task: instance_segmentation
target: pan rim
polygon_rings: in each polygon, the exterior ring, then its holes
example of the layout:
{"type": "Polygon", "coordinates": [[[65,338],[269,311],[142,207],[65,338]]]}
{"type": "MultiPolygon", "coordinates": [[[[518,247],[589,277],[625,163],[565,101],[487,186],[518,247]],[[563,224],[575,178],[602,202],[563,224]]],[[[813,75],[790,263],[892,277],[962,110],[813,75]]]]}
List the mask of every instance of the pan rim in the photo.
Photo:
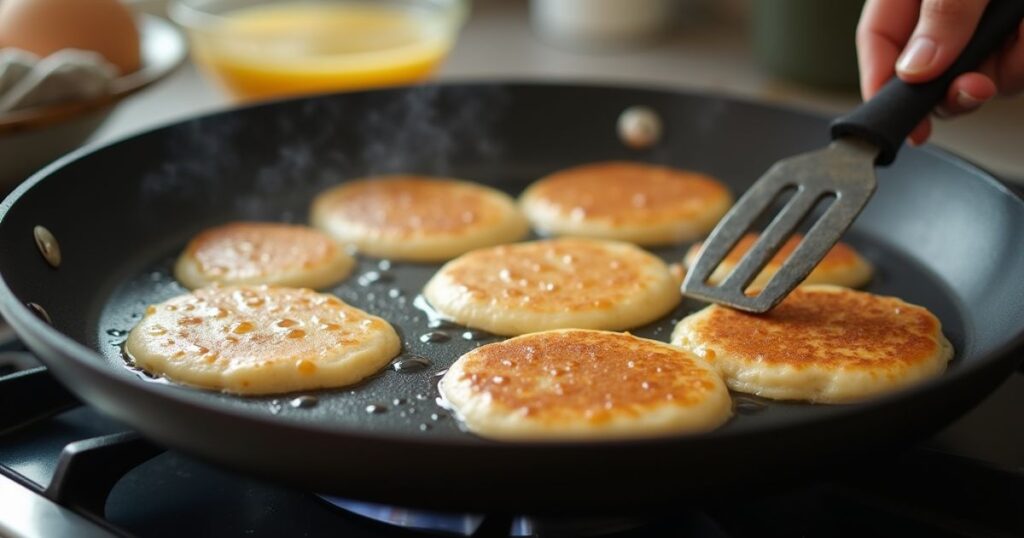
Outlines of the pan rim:
{"type": "MultiPolygon", "coordinates": [[[[852,417],[912,400],[1002,362],[1008,362],[1012,351],[1024,345],[1024,326],[995,350],[956,370],[907,389],[852,405],[830,406],[831,412],[786,424],[752,424],[742,431],[719,431],[648,438],[596,441],[497,441],[459,436],[426,438],[411,432],[370,432],[357,427],[311,423],[298,424],[257,415],[250,411],[217,406],[193,398],[178,387],[163,386],[114,374],[100,352],[82,344],[41,320],[13,294],[4,276],[0,273],[0,312],[16,330],[55,349],[64,359],[68,359],[126,390],[144,392],[153,398],[168,399],[195,412],[214,413],[245,427],[267,428],[284,433],[292,431],[310,433],[320,436],[344,437],[358,442],[383,442],[410,445],[454,447],[484,450],[491,448],[569,452],[590,449],[642,448],[704,442],[728,442],[852,417]]],[[[768,108],[815,119],[828,119],[825,115],[788,106],[734,96],[653,85],[606,84],[576,81],[513,81],[492,80],[444,82],[354,93],[404,92],[417,88],[483,87],[555,87],[586,90],[619,89],[658,93],[669,93],[695,98],[718,100],[749,106],[768,108]]],[[[32,175],[0,203],[0,227],[15,204],[37,185],[65,166],[89,155],[156,131],[199,119],[256,108],[272,107],[279,103],[316,100],[332,94],[279,100],[210,111],[167,122],[105,142],[89,144],[64,156],[32,175]]],[[[1024,200],[982,167],[945,149],[930,146],[920,149],[956,166],[1014,200],[1020,211],[1024,211],[1024,200]]]]}

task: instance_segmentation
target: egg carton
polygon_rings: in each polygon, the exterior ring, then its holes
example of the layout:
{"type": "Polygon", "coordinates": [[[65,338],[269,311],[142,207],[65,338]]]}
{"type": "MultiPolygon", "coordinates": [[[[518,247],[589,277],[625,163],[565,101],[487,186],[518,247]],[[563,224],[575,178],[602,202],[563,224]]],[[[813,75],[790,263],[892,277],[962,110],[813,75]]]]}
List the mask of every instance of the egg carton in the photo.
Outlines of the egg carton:
{"type": "Polygon", "coordinates": [[[117,67],[107,61],[98,53],[75,49],[64,49],[42,58],[23,50],[8,48],[0,50],[0,114],[14,111],[67,102],[91,100],[113,93],[113,83],[119,73],[117,67]]]}

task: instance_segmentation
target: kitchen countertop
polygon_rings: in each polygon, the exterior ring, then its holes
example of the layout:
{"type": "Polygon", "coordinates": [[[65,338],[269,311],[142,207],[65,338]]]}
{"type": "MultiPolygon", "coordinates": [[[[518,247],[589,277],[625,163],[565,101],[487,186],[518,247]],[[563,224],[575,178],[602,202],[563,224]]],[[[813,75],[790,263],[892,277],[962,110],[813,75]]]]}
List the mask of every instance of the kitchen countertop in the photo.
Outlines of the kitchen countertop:
{"type": "MultiPolygon", "coordinates": [[[[470,20],[438,77],[443,80],[533,79],[604,82],[665,87],[712,92],[806,109],[832,116],[854,107],[860,100],[856,92],[837,92],[806,87],[775,79],[758,68],[753,57],[742,17],[733,10],[702,10],[680,24],[676,32],[660,41],[626,50],[600,53],[573,52],[544,43],[530,28],[525,1],[476,0],[470,20]]],[[[1024,96],[992,102],[977,113],[951,121],[938,121],[932,142],[970,159],[1006,179],[1024,183],[1024,96]]],[[[230,101],[189,63],[162,83],[131,98],[120,105],[107,123],[91,139],[92,143],[110,140],[142,129],[230,106],[230,101]]]]}

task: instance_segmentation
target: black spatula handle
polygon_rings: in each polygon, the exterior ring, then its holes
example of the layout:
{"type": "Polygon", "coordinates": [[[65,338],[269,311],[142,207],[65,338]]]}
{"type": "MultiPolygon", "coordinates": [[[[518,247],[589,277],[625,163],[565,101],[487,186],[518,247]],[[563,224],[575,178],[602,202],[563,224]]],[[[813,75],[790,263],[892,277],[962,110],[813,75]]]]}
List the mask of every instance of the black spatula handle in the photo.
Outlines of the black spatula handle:
{"type": "Polygon", "coordinates": [[[876,164],[886,165],[891,163],[906,138],[920,121],[926,117],[946,96],[949,86],[957,76],[975,69],[1017,29],[1024,15],[1024,0],[991,0],[979,23],[973,36],[960,55],[942,75],[928,82],[916,84],[908,84],[895,77],[889,80],[876,95],[850,113],[835,120],[831,125],[832,139],[850,135],[859,137],[875,144],[881,150],[876,164]]]}

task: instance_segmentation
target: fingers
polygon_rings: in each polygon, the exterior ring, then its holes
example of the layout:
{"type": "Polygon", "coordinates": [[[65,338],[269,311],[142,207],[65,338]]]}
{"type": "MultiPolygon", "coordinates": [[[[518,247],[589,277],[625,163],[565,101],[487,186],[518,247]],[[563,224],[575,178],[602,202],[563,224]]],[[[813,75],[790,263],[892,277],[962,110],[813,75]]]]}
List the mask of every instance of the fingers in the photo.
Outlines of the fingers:
{"type": "Polygon", "coordinates": [[[1004,49],[999,53],[996,62],[995,73],[1000,93],[1004,95],[1013,95],[1024,91],[1024,21],[1018,28],[1017,35],[1011,38],[1004,49]]]}
{"type": "Polygon", "coordinates": [[[931,120],[926,118],[912,131],[908,138],[913,146],[918,146],[926,142],[932,131],[931,120]]]}
{"type": "Polygon", "coordinates": [[[973,111],[997,95],[998,91],[995,83],[990,76],[980,72],[970,72],[959,76],[953,82],[947,92],[947,97],[936,113],[941,117],[951,116],[973,111]]]}
{"type": "MultiPolygon", "coordinates": [[[[895,65],[900,54],[912,33],[918,19],[920,0],[867,0],[858,25],[856,37],[859,67],[861,76],[861,92],[864,99],[870,99],[895,73],[895,65]]],[[[913,145],[919,145],[925,142],[931,133],[931,121],[925,118],[908,137],[913,145]]]]}
{"type": "Polygon", "coordinates": [[[936,115],[943,117],[952,116],[973,111],[999,94],[1010,95],[1024,91],[1024,39],[1020,39],[1024,33],[1024,23],[1022,23],[1017,34],[1010,38],[1002,49],[983,63],[976,72],[966,73],[955,79],[951,85],[944,102],[936,111],[936,115]]]}
{"type": "Polygon", "coordinates": [[[920,4],[920,16],[909,41],[896,63],[896,73],[905,81],[911,83],[923,82],[932,79],[948,68],[960,53],[973,34],[979,20],[988,2],[987,0],[922,0],[920,4]]]}
{"type": "MultiPolygon", "coordinates": [[[[867,0],[857,30],[858,61],[861,75],[861,92],[864,99],[869,99],[895,74],[908,83],[925,82],[938,76],[954,62],[972,36],[989,0],[867,0]]],[[[987,61],[976,71],[960,75],[951,84],[943,104],[936,109],[936,115],[944,117],[973,111],[998,94],[1010,95],[1024,92],[1024,22],[1002,50],[987,61]]],[[[924,144],[931,132],[931,121],[925,118],[908,137],[913,145],[924,144]]]]}
{"type": "Polygon", "coordinates": [[[856,37],[862,97],[866,100],[873,96],[886,81],[893,76],[896,60],[912,32],[918,17],[920,0],[868,0],[865,4],[857,30],[856,37]]]}

